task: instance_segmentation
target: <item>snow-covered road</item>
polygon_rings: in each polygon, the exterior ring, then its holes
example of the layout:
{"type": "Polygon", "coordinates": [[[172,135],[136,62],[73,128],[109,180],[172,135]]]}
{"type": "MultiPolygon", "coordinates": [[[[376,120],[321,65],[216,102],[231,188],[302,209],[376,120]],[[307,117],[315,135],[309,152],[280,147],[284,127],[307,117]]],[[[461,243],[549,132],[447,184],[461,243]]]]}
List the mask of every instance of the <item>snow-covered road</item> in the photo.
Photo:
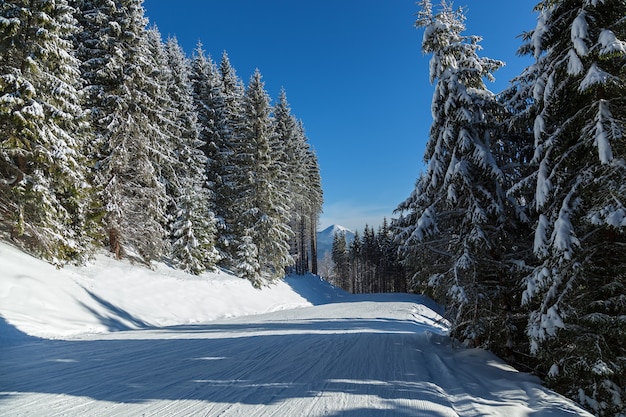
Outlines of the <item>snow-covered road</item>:
{"type": "Polygon", "coordinates": [[[412,416],[574,416],[587,415],[571,402],[542,387],[535,378],[515,371],[487,352],[453,347],[436,320],[440,317],[426,306],[403,295],[365,298],[352,297],[340,302],[214,322],[206,324],[81,336],[66,340],[41,340],[24,337],[2,348],[0,360],[0,416],[268,416],[289,417],[304,416],[344,416],[351,417],[412,416]]]}

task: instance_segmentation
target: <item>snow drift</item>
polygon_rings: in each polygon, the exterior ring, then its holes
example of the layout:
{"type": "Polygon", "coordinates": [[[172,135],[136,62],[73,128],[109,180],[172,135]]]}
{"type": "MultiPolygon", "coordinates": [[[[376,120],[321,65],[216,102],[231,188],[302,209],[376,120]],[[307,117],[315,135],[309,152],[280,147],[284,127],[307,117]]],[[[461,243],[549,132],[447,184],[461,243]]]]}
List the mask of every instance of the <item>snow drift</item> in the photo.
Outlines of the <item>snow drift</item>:
{"type": "MultiPolygon", "coordinates": [[[[119,261],[99,253],[91,264],[81,267],[68,266],[60,269],[26,254],[13,246],[0,242],[0,314],[5,321],[29,335],[50,338],[66,337],[74,335],[208,322],[216,319],[269,312],[283,309],[310,306],[311,302],[292,289],[286,281],[279,281],[260,290],[256,289],[247,281],[225,272],[205,273],[199,276],[190,275],[161,264],[154,264],[153,269],[123,261],[119,261]]],[[[317,294],[314,289],[311,294],[318,302],[329,295],[317,294]]],[[[8,330],[0,332],[0,338],[8,339],[8,330]]]]}

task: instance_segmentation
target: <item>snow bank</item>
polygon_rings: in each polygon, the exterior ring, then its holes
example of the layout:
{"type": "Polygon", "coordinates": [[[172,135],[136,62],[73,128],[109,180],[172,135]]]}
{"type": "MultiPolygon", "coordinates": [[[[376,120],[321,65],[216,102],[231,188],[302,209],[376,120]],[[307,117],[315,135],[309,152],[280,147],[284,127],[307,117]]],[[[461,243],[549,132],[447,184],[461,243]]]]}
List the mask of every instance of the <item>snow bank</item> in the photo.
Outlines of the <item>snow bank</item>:
{"type": "Polygon", "coordinates": [[[193,276],[171,268],[163,264],[155,264],[154,270],[125,261],[118,261],[100,253],[91,264],[79,267],[70,266],[60,269],[26,254],[13,246],[0,242],[0,320],[0,341],[19,337],[19,331],[32,336],[50,338],[60,338],[85,333],[102,333],[112,331],[208,322],[216,319],[256,314],[307,306],[332,298],[336,290],[312,276],[289,279],[277,282],[260,290],[254,288],[248,281],[224,272],[206,273],[199,276],[193,276]],[[298,285],[302,280],[314,285],[298,285]]]}

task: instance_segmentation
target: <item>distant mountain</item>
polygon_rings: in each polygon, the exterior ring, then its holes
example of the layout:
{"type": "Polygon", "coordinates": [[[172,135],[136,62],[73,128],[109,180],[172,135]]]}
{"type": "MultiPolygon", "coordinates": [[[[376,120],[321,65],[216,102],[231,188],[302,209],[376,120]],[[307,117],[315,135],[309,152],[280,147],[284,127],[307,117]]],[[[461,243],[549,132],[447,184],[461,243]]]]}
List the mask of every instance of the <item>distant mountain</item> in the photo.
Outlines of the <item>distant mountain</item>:
{"type": "Polygon", "coordinates": [[[349,245],[352,240],[353,240],[355,233],[349,229],[345,227],[338,225],[332,225],[317,233],[317,246],[318,260],[322,260],[327,253],[332,253],[332,247],[334,236],[336,232],[344,232],[346,237],[346,241],[349,245]]]}

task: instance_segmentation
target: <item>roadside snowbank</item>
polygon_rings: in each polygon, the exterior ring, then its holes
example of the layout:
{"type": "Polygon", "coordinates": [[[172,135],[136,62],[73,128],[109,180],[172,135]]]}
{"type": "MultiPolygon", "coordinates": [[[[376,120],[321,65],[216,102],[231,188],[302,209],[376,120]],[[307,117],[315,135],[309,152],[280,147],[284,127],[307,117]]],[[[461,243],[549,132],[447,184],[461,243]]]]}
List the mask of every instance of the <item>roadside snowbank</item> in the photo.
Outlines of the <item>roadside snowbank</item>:
{"type": "MultiPolygon", "coordinates": [[[[247,281],[225,272],[215,272],[194,276],[171,268],[161,263],[155,265],[154,270],[125,261],[117,261],[104,254],[98,254],[92,263],[80,267],[70,266],[60,269],[33,257],[8,244],[0,242],[0,316],[10,325],[31,336],[50,338],[60,338],[85,333],[99,333],[122,330],[208,322],[222,318],[242,316],[308,306],[340,293],[328,285],[327,290],[320,290],[323,286],[298,285],[298,280],[320,280],[315,277],[293,278],[277,282],[260,290],[255,288],[247,281]],[[299,293],[289,285],[290,280],[301,292],[311,287],[316,290],[299,293]]],[[[0,339],[15,338],[17,333],[3,327],[0,331],[0,339]]]]}

